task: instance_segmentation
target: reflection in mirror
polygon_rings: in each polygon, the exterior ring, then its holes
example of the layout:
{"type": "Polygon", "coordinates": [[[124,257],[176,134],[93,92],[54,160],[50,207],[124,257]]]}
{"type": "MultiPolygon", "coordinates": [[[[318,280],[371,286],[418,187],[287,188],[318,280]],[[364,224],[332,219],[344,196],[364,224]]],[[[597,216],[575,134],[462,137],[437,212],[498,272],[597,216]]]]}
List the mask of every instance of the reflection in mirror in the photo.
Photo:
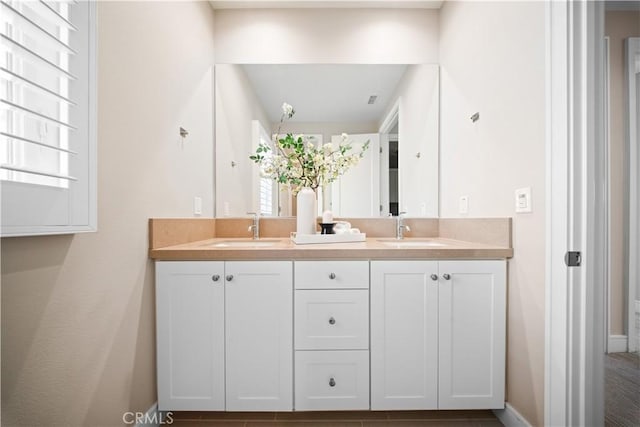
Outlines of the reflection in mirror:
{"type": "Polygon", "coordinates": [[[361,162],[319,194],[319,213],[326,209],[333,210],[336,217],[360,217],[385,216],[403,211],[414,217],[436,217],[438,212],[438,65],[250,65],[216,64],[215,98],[216,170],[216,216],[244,216],[246,212],[258,210],[266,216],[295,216],[295,200],[273,181],[260,177],[259,168],[249,158],[261,141],[268,141],[279,129],[282,103],[286,102],[294,106],[296,113],[293,119],[282,124],[280,133],[314,135],[316,143],[333,142],[343,133],[348,133],[355,149],[368,140],[372,142],[361,162]]]}

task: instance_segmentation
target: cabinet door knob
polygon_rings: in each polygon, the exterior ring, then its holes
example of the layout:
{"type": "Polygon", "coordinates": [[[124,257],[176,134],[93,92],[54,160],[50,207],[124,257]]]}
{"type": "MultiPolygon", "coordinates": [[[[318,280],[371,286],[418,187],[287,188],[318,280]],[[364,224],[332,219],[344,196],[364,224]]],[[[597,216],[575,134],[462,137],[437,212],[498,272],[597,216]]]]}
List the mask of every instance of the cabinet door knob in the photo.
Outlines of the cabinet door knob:
{"type": "Polygon", "coordinates": [[[333,387],[337,384],[336,383],[334,378],[330,378],[329,382],[329,386],[332,387],[333,387]]]}
{"type": "Polygon", "coordinates": [[[220,275],[216,274],[212,276],[212,281],[216,282],[219,281],[220,277],[220,275]]]}
{"type": "Polygon", "coordinates": [[[329,322],[330,325],[334,325],[336,322],[335,318],[334,317],[330,317],[329,322]]]}
{"type": "Polygon", "coordinates": [[[434,281],[437,281],[438,280],[438,276],[435,274],[431,274],[430,278],[434,281]]]}
{"type": "Polygon", "coordinates": [[[336,278],[336,274],[332,272],[332,273],[329,274],[329,278],[332,280],[336,278]]]}
{"type": "Polygon", "coordinates": [[[227,275],[226,277],[226,281],[230,281],[229,282],[233,280],[233,275],[227,275]]]}
{"type": "Polygon", "coordinates": [[[444,275],[443,273],[443,278],[446,280],[450,280],[451,276],[449,274],[445,273],[444,275]]]}

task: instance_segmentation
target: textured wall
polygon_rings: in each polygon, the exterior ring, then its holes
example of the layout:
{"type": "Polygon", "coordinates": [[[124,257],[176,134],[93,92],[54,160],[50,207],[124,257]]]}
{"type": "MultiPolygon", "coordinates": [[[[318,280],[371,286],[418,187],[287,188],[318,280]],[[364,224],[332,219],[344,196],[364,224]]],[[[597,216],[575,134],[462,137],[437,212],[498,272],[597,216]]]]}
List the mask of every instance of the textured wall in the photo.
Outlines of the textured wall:
{"type": "Polygon", "coordinates": [[[99,2],[98,7],[99,54],[98,103],[98,232],[64,236],[2,239],[2,425],[46,426],[57,425],[120,425],[125,411],[146,411],[156,400],[153,265],[147,258],[147,219],[151,217],[192,215],[193,196],[202,196],[205,215],[212,216],[213,196],[212,107],[213,12],[207,2],[99,2]],[[183,144],[178,134],[179,125],[191,132],[183,144]]]}
{"type": "Polygon", "coordinates": [[[440,31],[441,93],[441,152],[440,179],[441,217],[458,217],[459,196],[469,195],[469,217],[513,217],[513,236],[514,258],[509,261],[508,277],[507,400],[533,425],[543,425],[544,375],[545,216],[545,6],[543,2],[446,2],[441,10],[440,31]],[[532,187],[533,213],[517,215],[514,210],[514,190],[523,187],[532,187]],[[480,119],[474,125],[469,117],[479,111],[480,119]]]}

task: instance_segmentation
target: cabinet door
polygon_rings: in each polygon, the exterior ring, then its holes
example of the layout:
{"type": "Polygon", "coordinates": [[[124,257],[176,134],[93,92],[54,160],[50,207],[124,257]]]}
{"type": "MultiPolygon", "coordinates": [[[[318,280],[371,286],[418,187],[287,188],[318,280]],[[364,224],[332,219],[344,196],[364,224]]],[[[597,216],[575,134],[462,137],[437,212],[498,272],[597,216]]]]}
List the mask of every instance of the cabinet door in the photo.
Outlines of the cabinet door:
{"type": "Polygon", "coordinates": [[[437,408],[438,362],[438,282],[430,276],[437,274],[437,263],[432,261],[371,261],[371,410],[416,410],[437,408]]]}
{"type": "Polygon", "coordinates": [[[495,409],[504,407],[505,355],[506,261],[440,261],[439,266],[440,285],[439,296],[439,409],[495,409]]]}
{"type": "Polygon", "coordinates": [[[275,261],[239,261],[225,263],[226,364],[226,408],[230,411],[292,411],[293,377],[293,306],[292,262],[275,261]]]}
{"type": "Polygon", "coordinates": [[[203,261],[195,262],[170,262],[156,262],[156,302],[158,393],[158,406],[160,410],[224,410],[224,294],[223,263],[203,261]]]}

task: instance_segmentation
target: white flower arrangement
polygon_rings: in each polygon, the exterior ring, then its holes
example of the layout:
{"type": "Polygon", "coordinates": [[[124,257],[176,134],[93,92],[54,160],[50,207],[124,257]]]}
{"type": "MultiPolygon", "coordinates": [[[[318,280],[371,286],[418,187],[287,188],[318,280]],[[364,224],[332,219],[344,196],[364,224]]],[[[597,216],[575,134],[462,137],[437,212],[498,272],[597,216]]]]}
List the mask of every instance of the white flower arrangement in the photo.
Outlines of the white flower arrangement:
{"type": "Polygon", "coordinates": [[[358,164],[369,146],[369,140],[365,143],[359,153],[351,153],[352,145],[347,134],[343,133],[341,137],[341,141],[336,148],[331,142],[318,146],[314,145],[305,135],[293,136],[290,132],[283,138],[278,138],[282,124],[286,119],[290,119],[295,113],[294,108],[285,102],[282,106],[282,114],[278,131],[274,136],[273,149],[268,144],[260,144],[256,150],[255,154],[249,157],[261,168],[261,175],[272,179],[283,185],[289,186],[295,195],[303,187],[310,187],[315,191],[319,188],[335,181],[352,167],[358,164]]]}

